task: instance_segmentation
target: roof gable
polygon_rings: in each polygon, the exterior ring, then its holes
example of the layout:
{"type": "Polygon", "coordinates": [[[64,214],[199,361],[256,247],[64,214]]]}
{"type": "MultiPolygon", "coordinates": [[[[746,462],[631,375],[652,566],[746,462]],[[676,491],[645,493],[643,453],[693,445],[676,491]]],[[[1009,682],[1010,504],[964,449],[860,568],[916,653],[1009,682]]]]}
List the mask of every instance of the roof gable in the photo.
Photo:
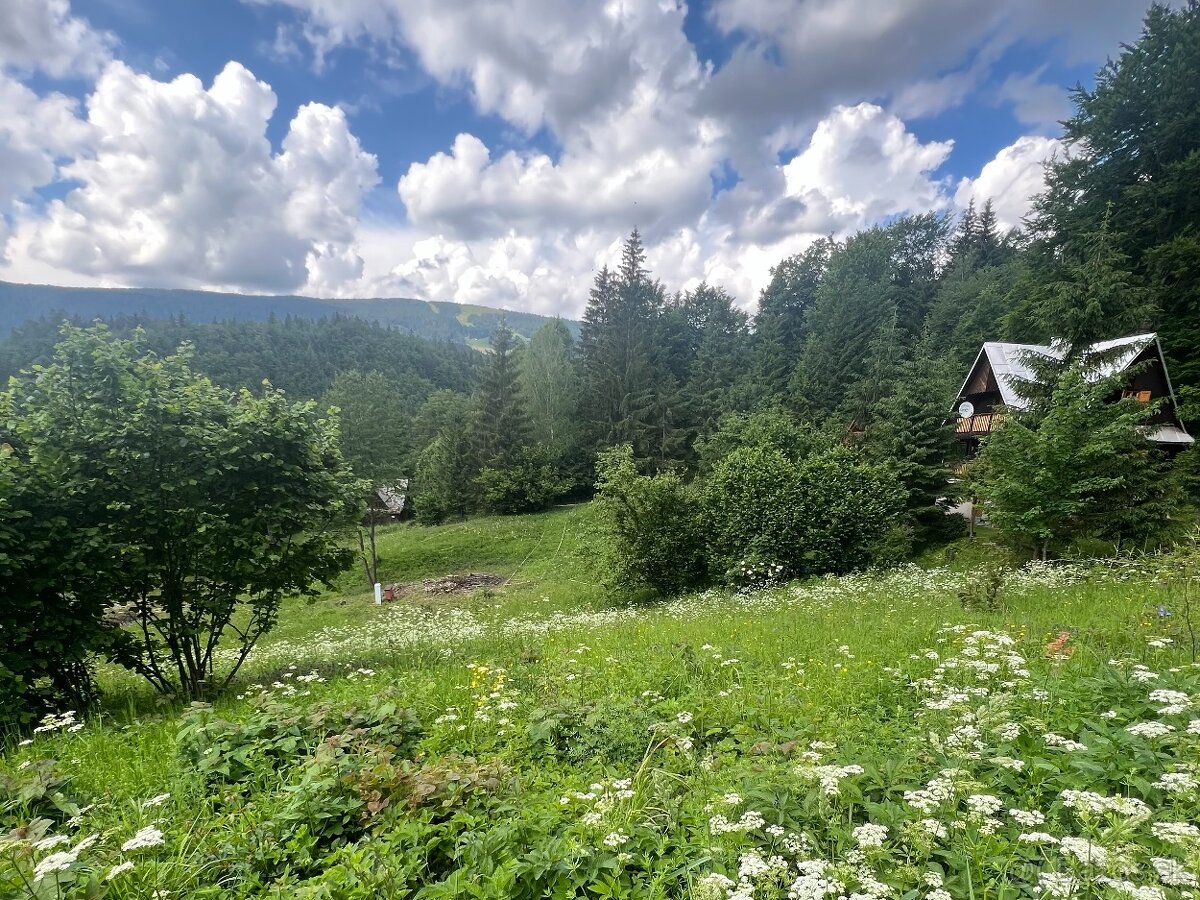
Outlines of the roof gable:
{"type": "MultiPolygon", "coordinates": [[[[1049,345],[1022,344],[1003,342],[985,342],[960,391],[960,396],[973,376],[982,358],[986,359],[995,377],[1004,405],[1015,410],[1024,410],[1029,402],[1019,393],[1020,383],[1036,381],[1035,375],[1029,364],[1029,356],[1035,354],[1048,358],[1061,359],[1064,353],[1064,345],[1057,341],[1049,345]]],[[[1124,371],[1151,343],[1158,344],[1155,332],[1099,342],[1089,345],[1087,354],[1107,356],[1103,362],[1087,375],[1089,380],[1098,381],[1124,371]]]]}

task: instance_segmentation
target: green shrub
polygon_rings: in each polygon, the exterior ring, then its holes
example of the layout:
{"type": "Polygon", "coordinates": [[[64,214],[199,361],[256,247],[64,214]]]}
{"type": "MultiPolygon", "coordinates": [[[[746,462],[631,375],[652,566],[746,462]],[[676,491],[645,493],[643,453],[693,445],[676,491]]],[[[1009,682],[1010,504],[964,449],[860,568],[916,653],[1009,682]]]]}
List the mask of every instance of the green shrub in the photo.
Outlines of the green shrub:
{"type": "Polygon", "coordinates": [[[607,535],[608,562],[612,580],[617,587],[630,591],[647,590],[660,595],[675,594],[701,585],[706,573],[703,536],[697,500],[694,493],[673,472],[647,476],[638,474],[629,444],[602,453],[598,461],[598,502],[607,535]]]}
{"type": "Polygon", "coordinates": [[[546,448],[539,444],[521,448],[514,465],[501,469],[486,467],[481,470],[477,480],[482,493],[485,506],[491,511],[502,514],[516,514],[533,512],[545,509],[571,487],[570,482],[558,472],[546,448]]]}
{"type": "Polygon", "coordinates": [[[794,463],[776,449],[746,448],[734,452],[719,465],[704,485],[704,510],[710,565],[734,585],[788,579],[821,573],[850,571],[895,561],[905,548],[895,537],[903,509],[903,492],[883,467],[865,462],[844,448],[827,449],[794,463]]]}

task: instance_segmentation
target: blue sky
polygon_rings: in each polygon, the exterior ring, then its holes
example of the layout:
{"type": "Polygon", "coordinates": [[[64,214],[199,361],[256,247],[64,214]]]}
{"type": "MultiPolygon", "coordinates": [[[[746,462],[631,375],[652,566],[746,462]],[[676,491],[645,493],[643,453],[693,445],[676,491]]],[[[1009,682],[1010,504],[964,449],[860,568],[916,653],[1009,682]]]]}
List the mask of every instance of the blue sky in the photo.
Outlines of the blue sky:
{"type": "Polygon", "coordinates": [[[992,197],[1005,222],[1017,224],[1040,185],[1041,162],[1060,148],[1056,120],[1070,112],[1066,92],[1137,35],[1144,6],[1127,0],[719,0],[685,5],[674,0],[463,0],[6,0],[0,11],[0,179],[0,278],[66,284],[181,286],[334,296],[414,296],[577,315],[596,267],[612,260],[630,227],[642,228],[655,272],[672,289],[719,282],[750,308],[775,262],[825,234],[843,235],[908,212],[960,210],[969,200],[992,197]]]}

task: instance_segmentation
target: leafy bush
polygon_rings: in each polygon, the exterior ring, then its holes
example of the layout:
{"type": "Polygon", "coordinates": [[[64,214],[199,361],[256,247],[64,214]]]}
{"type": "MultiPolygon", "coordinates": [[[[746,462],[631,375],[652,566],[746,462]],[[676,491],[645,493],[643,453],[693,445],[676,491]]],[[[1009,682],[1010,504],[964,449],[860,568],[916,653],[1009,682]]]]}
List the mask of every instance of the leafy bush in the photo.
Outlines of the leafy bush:
{"type": "Polygon", "coordinates": [[[570,482],[559,474],[545,446],[538,444],[521,448],[513,465],[500,470],[489,467],[482,468],[477,480],[483,495],[484,504],[489,510],[503,514],[518,514],[538,511],[546,508],[571,487],[570,482]]]}
{"type": "Polygon", "coordinates": [[[315,593],[314,583],[327,582],[353,560],[335,530],[357,517],[362,488],[340,457],[335,422],[319,417],[313,404],[294,404],[267,385],[259,395],[224,390],[191,369],[189,346],[162,358],[146,350],[139,333],[133,340],[117,340],[102,326],[85,330],[64,324],[54,363],[15,381],[0,401],[12,438],[5,455],[18,461],[5,466],[16,497],[34,497],[31,506],[5,504],[0,514],[0,544],[0,581],[7,601],[2,606],[60,666],[47,673],[41,657],[6,666],[28,680],[46,674],[52,679],[87,666],[74,633],[64,635],[64,624],[86,637],[97,630],[103,602],[130,606],[136,628],[112,630],[111,657],[145,677],[158,691],[200,698],[227,684],[259,638],[273,627],[284,596],[315,593]],[[222,638],[234,651],[223,680],[216,677],[214,665],[222,638]]]}
{"type": "Polygon", "coordinates": [[[602,453],[598,460],[598,501],[608,538],[609,565],[613,582],[620,588],[631,591],[648,590],[661,595],[675,594],[697,586],[703,581],[706,571],[699,507],[695,494],[673,472],[647,476],[637,474],[631,445],[624,445],[602,453]]]}
{"type": "Polygon", "coordinates": [[[767,571],[774,578],[787,579],[825,572],[845,572],[894,561],[901,548],[894,544],[895,525],[903,512],[903,492],[883,467],[864,462],[844,448],[825,450],[794,463],[776,449],[747,448],[735,451],[717,467],[704,486],[704,512],[711,565],[733,583],[755,582],[767,571]]]}
{"type": "Polygon", "coordinates": [[[322,742],[340,735],[342,739],[361,738],[403,750],[409,749],[420,735],[416,717],[385,692],[365,708],[338,709],[326,704],[303,710],[279,698],[266,696],[247,720],[234,722],[214,717],[211,706],[195,703],[185,716],[179,733],[178,752],[187,767],[211,782],[241,782],[259,773],[272,771],[310,753],[322,742]]]}
{"type": "Polygon", "coordinates": [[[806,422],[800,422],[791,414],[783,409],[773,408],[749,413],[731,413],[722,417],[715,432],[697,441],[696,448],[702,473],[710,472],[735,451],[746,448],[775,450],[795,463],[815,451],[831,448],[835,444],[829,434],[821,432],[806,422]]]}

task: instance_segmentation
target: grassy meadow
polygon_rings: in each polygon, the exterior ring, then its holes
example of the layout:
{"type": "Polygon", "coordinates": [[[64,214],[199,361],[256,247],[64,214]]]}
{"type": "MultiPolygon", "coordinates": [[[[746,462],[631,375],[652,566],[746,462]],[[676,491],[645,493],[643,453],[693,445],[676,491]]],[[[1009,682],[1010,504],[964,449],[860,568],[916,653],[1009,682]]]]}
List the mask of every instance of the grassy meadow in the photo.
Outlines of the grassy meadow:
{"type": "Polygon", "coordinates": [[[580,505],[536,516],[474,520],[435,528],[398,526],[380,531],[381,580],[411,585],[396,602],[375,607],[359,568],[317,601],[288,604],[275,631],[254,651],[230,694],[211,706],[167,704],[118,670],[105,669],[106,707],[84,725],[62,716],[33,736],[9,736],[0,768],[0,897],[617,898],[927,900],[1086,896],[1192,900],[1200,867],[1200,681],[1183,585],[1145,566],[1024,568],[989,574],[977,546],[885,573],[826,578],[740,593],[712,591],[652,605],[624,606],[601,587],[593,511],[580,505]],[[502,583],[468,594],[426,594],[420,581],[465,572],[500,575],[502,583]]]}

